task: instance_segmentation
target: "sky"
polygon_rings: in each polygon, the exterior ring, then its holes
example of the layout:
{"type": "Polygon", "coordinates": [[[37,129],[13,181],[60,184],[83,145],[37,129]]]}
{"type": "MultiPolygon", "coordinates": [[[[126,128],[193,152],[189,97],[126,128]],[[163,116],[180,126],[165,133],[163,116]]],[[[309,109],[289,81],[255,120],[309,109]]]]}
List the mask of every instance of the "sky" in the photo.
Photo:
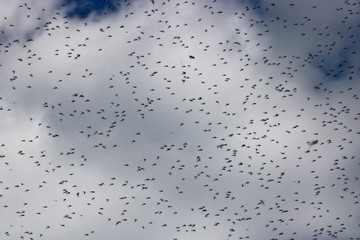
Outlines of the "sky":
{"type": "Polygon", "coordinates": [[[284,1],[245,0],[209,1],[138,0],[116,1],[55,0],[51,1],[0,1],[0,239],[126,239],[131,240],[192,239],[360,239],[360,160],[360,105],[359,101],[360,77],[359,37],[360,33],[360,2],[331,0],[284,1]]]}

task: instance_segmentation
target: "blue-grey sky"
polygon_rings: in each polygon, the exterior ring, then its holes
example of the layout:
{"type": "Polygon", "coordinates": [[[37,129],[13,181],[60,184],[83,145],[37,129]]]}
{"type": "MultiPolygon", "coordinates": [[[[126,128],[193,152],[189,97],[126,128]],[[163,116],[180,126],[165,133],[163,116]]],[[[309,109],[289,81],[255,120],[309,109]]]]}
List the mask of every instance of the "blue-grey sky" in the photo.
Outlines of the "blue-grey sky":
{"type": "Polygon", "coordinates": [[[359,61],[360,6],[358,1],[319,0],[299,1],[248,1],[244,0],[190,1],[157,0],[97,1],[12,1],[0,0],[0,239],[127,239],[131,240],[186,239],[360,239],[359,182],[360,109],[359,98],[359,61]]]}

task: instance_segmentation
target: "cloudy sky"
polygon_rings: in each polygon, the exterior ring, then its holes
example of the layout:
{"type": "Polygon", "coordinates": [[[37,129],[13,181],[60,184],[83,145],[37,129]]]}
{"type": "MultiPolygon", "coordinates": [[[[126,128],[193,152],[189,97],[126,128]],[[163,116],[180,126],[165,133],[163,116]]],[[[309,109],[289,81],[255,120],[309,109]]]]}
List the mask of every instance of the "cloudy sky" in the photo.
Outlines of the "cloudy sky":
{"type": "Polygon", "coordinates": [[[257,0],[191,1],[156,0],[94,1],[75,0],[39,1],[35,0],[19,1],[0,0],[0,239],[109,239],[148,240],[171,239],[360,239],[360,160],[360,81],[359,37],[360,33],[360,1],[317,0],[299,1],[282,0],[274,1],[257,0]]]}

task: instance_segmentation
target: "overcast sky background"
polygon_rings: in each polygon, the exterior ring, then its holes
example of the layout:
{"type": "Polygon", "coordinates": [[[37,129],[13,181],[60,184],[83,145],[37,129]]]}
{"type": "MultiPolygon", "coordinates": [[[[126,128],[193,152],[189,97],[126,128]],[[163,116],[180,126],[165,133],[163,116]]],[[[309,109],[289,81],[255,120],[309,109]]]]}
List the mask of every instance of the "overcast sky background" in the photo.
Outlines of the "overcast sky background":
{"type": "Polygon", "coordinates": [[[0,239],[126,239],[130,240],[173,239],[360,239],[359,178],[360,135],[359,70],[360,3],[356,1],[319,0],[299,1],[153,1],[138,0],[116,1],[14,1],[0,0],[0,239]]]}

